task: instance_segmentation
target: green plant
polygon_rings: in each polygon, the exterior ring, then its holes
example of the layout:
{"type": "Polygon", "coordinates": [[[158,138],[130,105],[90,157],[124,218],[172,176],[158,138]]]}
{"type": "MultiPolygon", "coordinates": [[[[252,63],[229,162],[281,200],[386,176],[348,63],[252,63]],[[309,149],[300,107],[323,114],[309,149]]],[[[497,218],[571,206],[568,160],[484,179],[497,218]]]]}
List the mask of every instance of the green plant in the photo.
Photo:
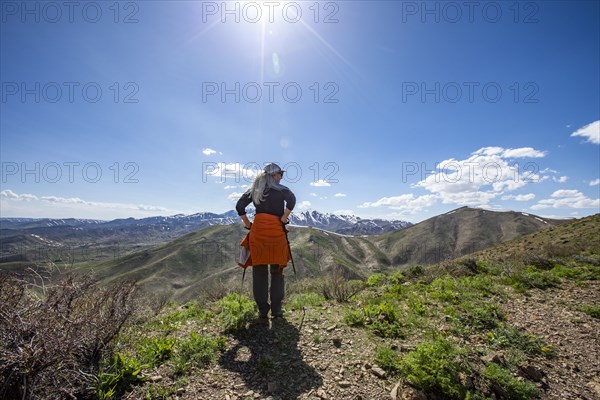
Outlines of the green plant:
{"type": "Polygon", "coordinates": [[[405,274],[407,277],[412,278],[418,277],[423,275],[425,271],[423,266],[419,265],[415,265],[417,266],[412,266],[407,269],[406,268],[405,274]]]}
{"type": "Polygon", "coordinates": [[[108,364],[98,375],[95,385],[96,396],[100,399],[106,400],[118,398],[127,390],[132,386],[143,382],[144,380],[140,374],[142,370],[142,366],[141,362],[127,354],[116,353],[108,364]]]}
{"type": "Polygon", "coordinates": [[[397,371],[400,359],[397,352],[386,346],[381,346],[376,349],[375,358],[376,363],[383,369],[387,371],[392,373],[397,371]]]}
{"type": "Polygon", "coordinates": [[[296,295],[289,303],[290,309],[294,310],[298,310],[302,309],[307,306],[317,307],[322,306],[325,301],[324,297],[317,293],[312,292],[308,293],[304,293],[296,295]]]}
{"type": "Polygon", "coordinates": [[[388,277],[388,281],[393,285],[398,285],[404,283],[406,280],[405,276],[401,273],[397,271],[396,271],[388,277]]]}
{"type": "Polygon", "coordinates": [[[218,316],[222,323],[223,329],[226,331],[237,331],[245,328],[247,324],[256,316],[256,309],[255,302],[251,300],[246,296],[235,293],[232,293],[217,302],[217,305],[220,310],[218,316]]]}
{"type": "Polygon", "coordinates": [[[600,306],[592,305],[581,305],[577,308],[581,311],[589,315],[594,318],[600,319],[600,306]]]}
{"type": "Polygon", "coordinates": [[[365,316],[363,311],[362,310],[350,309],[351,310],[347,310],[344,316],[343,321],[350,326],[363,326],[365,322],[365,316]]]}
{"type": "Polygon", "coordinates": [[[486,334],[486,342],[494,348],[508,349],[517,349],[529,355],[543,355],[551,359],[555,354],[553,346],[548,345],[538,338],[526,332],[508,324],[504,324],[486,334]]]}
{"type": "Polygon", "coordinates": [[[484,302],[477,302],[469,301],[467,302],[463,302],[460,306],[462,312],[457,321],[461,328],[468,332],[471,331],[478,331],[496,328],[505,318],[503,313],[497,305],[484,302]]]}
{"type": "Polygon", "coordinates": [[[147,365],[150,368],[167,360],[171,357],[175,343],[175,339],[162,337],[143,339],[138,351],[138,354],[143,364],[147,365]]]}
{"type": "Polygon", "coordinates": [[[569,279],[575,281],[596,280],[600,280],[600,267],[583,263],[570,263],[570,265],[559,264],[554,267],[550,272],[556,277],[569,279]]]}
{"type": "Polygon", "coordinates": [[[386,283],[387,278],[385,274],[381,273],[377,273],[372,275],[367,279],[367,286],[370,287],[379,287],[386,283]]]}
{"type": "Polygon", "coordinates": [[[530,382],[517,380],[509,371],[494,363],[489,363],[484,370],[484,376],[498,386],[500,392],[504,392],[506,398],[517,400],[528,400],[536,398],[539,398],[539,393],[535,385],[530,382]]]}
{"type": "Polygon", "coordinates": [[[438,338],[420,344],[412,351],[402,358],[399,364],[399,371],[410,383],[424,390],[442,394],[444,397],[452,399],[464,399],[467,392],[466,388],[460,383],[459,374],[469,372],[467,367],[461,362],[464,355],[462,350],[458,348],[449,340],[442,338],[438,338]]]}
{"type": "Polygon", "coordinates": [[[369,328],[377,335],[386,338],[400,338],[406,336],[398,317],[398,311],[392,302],[384,301],[378,304],[372,304],[365,307],[365,311],[368,317],[369,325],[368,323],[369,328]]]}
{"type": "Polygon", "coordinates": [[[520,270],[513,274],[511,278],[513,286],[517,290],[522,292],[532,288],[545,289],[552,287],[557,287],[561,284],[561,279],[550,272],[551,271],[540,270],[535,267],[530,266],[522,270],[520,270]]]}
{"type": "Polygon", "coordinates": [[[174,360],[176,373],[180,373],[188,371],[192,367],[203,367],[215,361],[217,357],[217,353],[225,350],[226,339],[221,337],[217,338],[211,336],[201,335],[192,332],[188,338],[177,343],[177,352],[174,360]]]}

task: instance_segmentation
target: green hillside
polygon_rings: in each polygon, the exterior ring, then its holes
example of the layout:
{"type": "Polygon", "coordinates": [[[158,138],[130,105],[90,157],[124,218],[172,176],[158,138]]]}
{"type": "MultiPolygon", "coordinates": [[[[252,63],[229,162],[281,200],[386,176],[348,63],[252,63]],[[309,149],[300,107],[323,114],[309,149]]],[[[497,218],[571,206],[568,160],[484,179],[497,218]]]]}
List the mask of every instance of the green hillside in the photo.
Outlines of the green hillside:
{"type": "MultiPolygon", "coordinates": [[[[206,298],[194,281],[226,279],[219,252],[205,249],[213,243],[246,233],[238,226],[219,226],[196,232],[148,252],[136,254],[98,268],[97,273],[106,280],[102,286],[70,279],[55,287],[42,288],[48,295],[40,298],[27,295],[26,282],[0,275],[0,386],[1,392],[23,398],[23,390],[29,390],[33,397],[52,394],[58,398],[66,393],[84,399],[144,398],[149,399],[386,399],[534,399],[593,398],[600,397],[600,351],[597,334],[600,330],[600,214],[542,230],[473,254],[426,267],[415,265],[394,272],[370,274],[365,281],[341,279],[339,272],[353,273],[346,263],[369,259],[361,273],[387,259],[367,238],[348,238],[312,229],[296,229],[293,236],[303,273],[312,277],[287,287],[285,318],[260,322],[247,286],[242,294],[232,293],[206,298]],[[162,289],[153,283],[179,279],[181,287],[170,285],[179,298],[192,299],[186,303],[146,303],[145,296],[134,301],[132,287],[119,282],[119,277],[138,277],[156,291],[162,289]],[[324,267],[322,261],[333,257],[338,268],[324,267]],[[206,257],[205,268],[192,268],[199,257],[206,257]],[[48,361],[42,365],[35,362],[41,350],[48,361]],[[307,254],[318,243],[324,254],[307,254]],[[68,386],[55,384],[64,376],[70,377],[68,386]],[[193,275],[189,282],[176,274],[193,275]]],[[[235,250],[237,241],[221,250],[235,250]]]]}

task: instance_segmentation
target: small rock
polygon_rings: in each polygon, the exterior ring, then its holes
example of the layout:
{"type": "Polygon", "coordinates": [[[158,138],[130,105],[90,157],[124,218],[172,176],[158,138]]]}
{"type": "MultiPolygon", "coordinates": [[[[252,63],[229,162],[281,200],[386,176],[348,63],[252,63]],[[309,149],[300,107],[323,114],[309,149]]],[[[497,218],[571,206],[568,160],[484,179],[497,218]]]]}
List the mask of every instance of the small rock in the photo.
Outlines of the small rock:
{"type": "Polygon", "coordinates": [[[505,361],[504,354],[500,352],[496,353],[493,353],[486,356],[482,356],[481,359],[485,364],[494,363],[501,365],[505,365],[505,361]]]}
{"type": "Polygon", "coordinates": [[[427,400],[427,396],[422,392],[411,387],[407,387],[402,393],[402,395],[401,400],[427,400]]]}
{"type": "Polygon", "coordinates": [[[158,375],[154,375],[149,378],[150,381],[155,383],[160,381],[164,378],[162,376],[158,375]]]}
{"type": "Polygon", "coordinates": [[[326,330],[327,332],[331,332],[337,328],[337,326],[335,323],[334,325],[327,327],[326,330]]]}
{"type": "Polygon", "coordinates": [[[378,317],[378,321],[380,322],[384,322],[389,321],[389,317],[387,313],[383,312],[381,312],[378,317]]]}
{"type": "Polygon", "coordinates": [[[186,391],[186,389],[184,388],[180,388],[178,389],[177,389],[176,393],[177,395],[181,395],[185,393],[186,391]]]}
{"type": "Polygon", "coordinates": [[[247,392],[242,396],[247,397],[252,397],[254,396],[254,392],[251,390],[247,392]]]}
{"type": "Polygon", "coordinates": [[[225,397],[226,400],[231,400],[231,396],[228,394],[226,394],[225,397]]]}
{"type": "Polygon", "coordinates": [[[391,400],[397,400],[398,398],[398,391],[401,384],[401,382],[398,382],[394,387],[390,393],[390,396],[391,400]]]}
{"type": "Polygon", "coordinates": [[[328,400],[329,398],[327,394],[323,389],[319,389],[316,394],[321,400],[328,400]]]}
{"type": "Polygon", "coordinates": [[[533,365],[529,364],[524,366],[520,368],[523,374],[527,377],[536,382],[541,382],[543,378],[544,374],[544,372],[540,369],[533,365]]]}
{"type": "Polygon", "coordinates": [[[378,367],[373,367],[371,370],[372,373],[378,377],[383,379],[384,378],[386,377],[386,372],[382,369],[378,367]]]}
{"type": "Polygon", "coordinates": [[[585,385],[587,386],[594,392],[599,396],[600,396],[600,383],[592,380],[585,385]]]}
{"type": "Polygon", "coordinates": [[[347,388],[351,386],[351,383],[348,381],[340,381],[339,384],[340,387],[343,388],[347,388]]]}
{"type": "Polygon", "coordinates": [[[333,344],[336,348],[340,348],[342,344],[342,340],[339,338],[333,338],[332,340],[333,344]]]}

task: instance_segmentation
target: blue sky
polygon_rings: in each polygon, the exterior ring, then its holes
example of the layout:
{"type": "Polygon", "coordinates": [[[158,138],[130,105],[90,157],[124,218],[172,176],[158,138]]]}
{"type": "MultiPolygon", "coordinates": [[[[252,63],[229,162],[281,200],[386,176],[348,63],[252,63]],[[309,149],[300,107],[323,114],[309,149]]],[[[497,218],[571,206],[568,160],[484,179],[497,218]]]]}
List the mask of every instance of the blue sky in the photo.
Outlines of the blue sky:
{"type": "Polygon", "coordinates": [[[298,196],[297,211],[308,209],[416,222],[464,205],[558,217],[579,217],[600,212],[600,3],[591,1],[493,2],[352,1],[262,2],[141,1],[137,2],[1,2],[1,176],[0,203],[2,217],[72,217],[105,219],[231,210],[259,167],[274,160],[288,170],[284,181],[298,196]]]}

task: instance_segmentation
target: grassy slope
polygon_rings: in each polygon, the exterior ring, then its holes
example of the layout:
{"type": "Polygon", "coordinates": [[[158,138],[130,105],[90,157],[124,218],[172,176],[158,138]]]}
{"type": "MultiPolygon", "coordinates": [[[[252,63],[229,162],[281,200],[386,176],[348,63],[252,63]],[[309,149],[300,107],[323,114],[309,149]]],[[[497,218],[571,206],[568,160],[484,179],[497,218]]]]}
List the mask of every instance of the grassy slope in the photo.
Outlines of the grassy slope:
{"type": "MultiPolygon", "coordinates": [[[[253,304],[230,299],[228,308],[216,303],[206,303],[200,318],[185,316],[186,309],[168,308],[144,327],[137,327],[125,347],[135,355],[140,342],[163,337],[181,341],[194,331],[227,338],[226,354],[236,360],[234,370],[223,357],[206,373],[176,374],[172,361],[166,360],[149,372],[166,377],[162,382],[144,384],[133,389],[138,396],[161,392],[174,394],[176,388],[184,388],[184,398],[243,398],[250,389],[264,396],[280,393],[286,399],[286,383],[294,378],[283,365],[300,365],[308,376],[303,382],[305,389],[293,393],[293,398],[306,398],[320,390],[332,398],[354,398],[357,393],[366,398],[384,398],[398,381],[406,391],[418,388],[430,398],[463,398],[484,399],[492,396],[519,399],[559,399],[567,391],[580,398],[592,398],[595,394],[592,383],[597,370],[597,349],[584,347],[586,342],[594,343],[590,334],[599,330],[598,304],[575,304],[577,299],[598,300],[598,281],[600,277],[600,214],[541,231],[472,255],[423,270],[408,269],[405,274],[374,275],[360,294],[341,304],[322,298],[320,282],[306,283],[302,294],[294,290],[288,294],[287,328],[280,330],[252,325],[238,332],[224,331],[223,324],[233,318],[244,318],[241,304],[253,304]],[[375,363],[388,373],[383,381],[367,371],[375,363]],[[544,326],[545,317],[536,313],[551,312],[554,323],[567,325],[544,326]],[[528,324],[536,331],[550,333],[541,339],[522,327],[528,324]],[[558,299],[547,307],[529,306],[528,297],[545,304],[558,299]],[[566,339],[556,342],[555,327],[565,330],[566,339]],[[571,360],[577,360],[579,373],[574,375],[569,371],[571,360]],[[241,342],[253,353],[249,357],[240,346],[241,342]],[[282,384],[274,389],[267,384],[273,380],[282,384]],[[573,321],[556,319],[563,312],[573,321]],[[578,342],[568,341],[569,336],[585,338],[578,342]],[[578,293],[573,299],[565,300],[572,291],[578,293]],[[302,305],[308,309],[305,317],[302,311],[302,305]]],[[[320,240],[322,246],[347,246],[340,237],[330,241],[307,230],[298,234],[299,243],[320,240]]]]}
{"type": "Polygon", "coordinates": [[[517,212],[492,212],[484,210],[465,207],[454,211],[434,217],[406,229],[397,232],[381,235],[375,242],[391,259],[394,265],[422,264],[427,265],[433,264],[487,248],[496,244],[502,242],[552,226],[558,225],[566,221],[544,219],[533,216],[527,216],[517,212]]]}

